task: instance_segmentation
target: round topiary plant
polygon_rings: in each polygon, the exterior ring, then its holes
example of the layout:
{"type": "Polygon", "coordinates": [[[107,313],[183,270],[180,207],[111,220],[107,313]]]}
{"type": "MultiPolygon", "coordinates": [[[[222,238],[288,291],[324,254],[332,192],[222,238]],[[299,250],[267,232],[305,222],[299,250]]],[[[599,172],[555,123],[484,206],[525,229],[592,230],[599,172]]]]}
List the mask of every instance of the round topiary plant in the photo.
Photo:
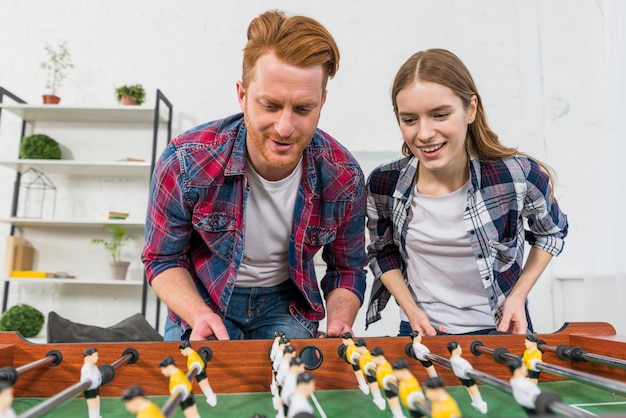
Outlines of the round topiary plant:
{"type": "Polygon", "coordinates": [[[25,304],[21,304],[12,307],[5,311],[0,318],[0,331],[17,331],[27,338],[36,336],[42,329],[44,322],[44,315],[34,307],[25,304]]]}
{"type": "Polygon", "coordinates": [[[20,147],[20,158],[25,159],[61,159],[61,150],[59,144],[53,139],[47,135],[43,134],[34,134],[23,138],[20,147]]]}

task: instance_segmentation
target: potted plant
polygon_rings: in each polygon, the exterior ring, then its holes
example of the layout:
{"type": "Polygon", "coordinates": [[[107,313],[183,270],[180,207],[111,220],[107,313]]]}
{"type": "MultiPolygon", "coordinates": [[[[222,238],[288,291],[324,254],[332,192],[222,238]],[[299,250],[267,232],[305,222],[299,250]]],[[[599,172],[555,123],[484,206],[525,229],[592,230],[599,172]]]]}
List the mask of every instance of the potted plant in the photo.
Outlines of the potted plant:
{"type": "Polygon", "coordinates": [[[103,228],[107,231],[111,233],[111,238],[108,240],[97,238],[92,239],[92,244],[103,245],[107,251],[108,250],[111,257],[110,264],[112,278],[116,280],[123,280],[125,279],[130,262],[126,261],[121,261],[121,249],[131,241],[137,238],[135,235],[129,234],[127,232],[122,226],[115,224],[108,224],[103,228]]]}
{"type": "Polygon", "coordinates": [[[49,89],[50,94],[43,94],[43,100],[44,104],[58,104],[60,101],[60,97],[56,95],[57,90],[67,76],[67,72],[74,67],[67,47],[67,42],[63,42],[55,48],[46,43],[45,50],[48,56],[47,60],[40,63],[40,66],[47,71],[47,79],[46,88],[49,89]]]}
{"type": "Polygon", "coordinates": [[[116,88],[116,94],[118,102],[124,105],[140,105],[144,102],[145,98],[145,90],[141,84],[136,84],[134,85],[124,85],[116,88]]]}
{"type": "Polygon", "coordinates": [[[0,331],[15,331],[20,332],[23,337],[28,338],[36,336],[42,329],[44,322],[44,316],[38,309],[26,304],[20,304],[12,307],[5,311],[0,318],[0,331]]]}
{"type": "Polygon", "coordinates": [[[61,148],[57,141],[45,134],[33,134],[23,138],[20,144],[20,150],[19,155],[20,159],[61,159],[61,148]]]}

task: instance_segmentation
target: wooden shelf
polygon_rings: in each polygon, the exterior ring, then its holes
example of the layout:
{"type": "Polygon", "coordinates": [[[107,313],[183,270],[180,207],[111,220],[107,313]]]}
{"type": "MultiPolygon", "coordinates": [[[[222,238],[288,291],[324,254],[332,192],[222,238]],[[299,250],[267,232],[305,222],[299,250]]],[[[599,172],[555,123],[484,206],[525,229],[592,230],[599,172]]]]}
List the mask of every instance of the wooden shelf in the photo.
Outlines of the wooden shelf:
{"type": "Polygon", "coordinates": [[[145,177],[149,178],[150,174],[150,163],[144,162],[113,162],[91,161],[61,160],[36,160],[19,159],[17,160],[0,160],[0,165],[13,169],[20,172],[24,172],[30,167],[47,174],[83,175],[122,176],[145,177]]]}
{"type": "Polygon", "coordinates": [[[0,218],[0,223],[4,223],[20,227],[62,227],[89,228],[93,227],[97,228],[101,228],[106,225],[113,224],[120,225],[129,228],[138,229],[142,229],[146,226],[144,221],[111,220],[87,220],[63,219],[52,219],[30,218],[11,217],[9,218],[0,218]]]}
{"type": "MultiPolygon", "coordinates": [[[[98,107],[80,107],[60,105],[39,105],[17,104],[0,104],[0,108],[4,109],[14,114],[27,122],[35,122],[39,121],[50,122],[66,122],[79,123],[83,122],[116,123],[154,123],[155,109],[150,107],[136,106],[98,107]]],[[[159,114],[159,122],[166,122],[166,118],[159,114]]]]}
{"type": "Polygon", "coordinates": [[[2,277],[0,280],[14,282],[27,282],[31,284],[35,283],[40,284],[63,284],[86,285],[106,285],[139,286],[143,285],[143,280],[101,280],[74,279],[62,278],[28,278],[2,277]]]}

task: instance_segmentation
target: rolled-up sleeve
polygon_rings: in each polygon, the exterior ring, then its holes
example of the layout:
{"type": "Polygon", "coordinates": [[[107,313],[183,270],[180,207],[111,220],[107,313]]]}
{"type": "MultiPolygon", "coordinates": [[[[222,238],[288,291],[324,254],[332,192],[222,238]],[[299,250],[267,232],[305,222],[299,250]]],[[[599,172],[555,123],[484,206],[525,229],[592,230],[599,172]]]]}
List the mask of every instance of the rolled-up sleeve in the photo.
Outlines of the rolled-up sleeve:
{"type": "Polygon", "coordinates": [[[168,269],[176,267],[189,268],[187,253],[191,223],[191,216],[184,198],[184,192],[181,179],[181,170],[174,145],[170,144],[164,151],[156,164],[151,183],[149,200],[146,219],[145,242],[142,254],[142,261],[145,266],[146,277],[149,284],[159,274],[168,269]]]}
{"type": "Polygon", "coordinates": [[[559,255],[562,251],[564,247],[564,239],[567,235],[568,231],[568,222],[567,217],[560,209],[557,201],[551,195],[551,189],[549,185],[549,178],[534,161],[531,161],[529,170],[527,176],[527,191],[523,216],[527,218],[528,222],[528,229],[526,237],[530,245],[543,250],[555,256],[559,255]]]}

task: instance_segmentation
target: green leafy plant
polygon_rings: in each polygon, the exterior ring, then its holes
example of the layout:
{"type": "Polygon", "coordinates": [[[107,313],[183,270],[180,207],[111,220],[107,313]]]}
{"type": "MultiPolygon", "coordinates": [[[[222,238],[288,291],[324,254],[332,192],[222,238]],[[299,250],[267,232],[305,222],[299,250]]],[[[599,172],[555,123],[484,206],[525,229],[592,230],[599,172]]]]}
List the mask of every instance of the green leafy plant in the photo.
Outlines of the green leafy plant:
{"type": "Polygon", "coordinates": [[[67,42],[65,41],[54,47],[46,43],[45,50],[49,59],[40,63],[40,66],[47,71],[47,77],[46,88],[49,89],[52,95],[56,95],[56,91],[61,85],[63,81],[67,76],[68,71],[74,67],[67,46],[67,42]]]}
{"type": "Polygon", "coordinates": [[[52,138],[44,134],[34,134],[29,136],[24,137],[20,145],[20,150],[19,157],[25,159],[61,159],[61,150],[59,144],[52,138]]]}
{"type": "Polygon", "coordinates": [[[128,97],[135,100],[137,105],[139,105],[143,103],[145,99],[145,90],[141,84],[137,84],[133,85],[126,85],[116,88],[117,101],[121,103],[122,97],[128,97]]]}
{"type": "Polygon", "coordinates": [[[103,228],[107,231],[111,233],[111,238],[108,240],[97,238],[92,239],[91,244],[102,245],[109,251],[112,261],[120,261],[121,253],[121,249],[129,242],[137,238],[135,235],[127,233],[125,229],[119,225],[113,224],[108,224],[103,228]]]}
{"type": "Polygon", "coordinates": [[[5,311],[0,318],[0,331],[17,331],[27,338],[36,336],[41,330],[44,323],[44,315],[37,309],[29,305],[21,304],[12,307],[5,311]]]}

